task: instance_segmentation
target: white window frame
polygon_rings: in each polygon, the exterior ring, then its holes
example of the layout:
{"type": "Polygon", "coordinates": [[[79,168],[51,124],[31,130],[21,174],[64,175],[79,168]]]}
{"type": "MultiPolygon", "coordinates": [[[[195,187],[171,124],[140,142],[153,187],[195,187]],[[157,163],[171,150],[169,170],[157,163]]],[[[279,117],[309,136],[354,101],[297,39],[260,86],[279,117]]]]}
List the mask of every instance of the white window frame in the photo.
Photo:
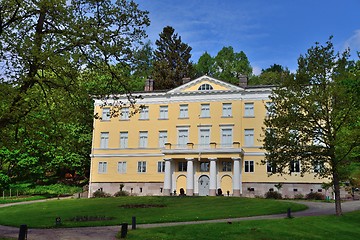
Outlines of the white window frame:
{"type": "Polygon", "coordinates": [[[254,129],[244,129],[244,146],[254,146],[254,129]]]}
{"type": "Polygon", "coordinates": [[[200,172],[209,172],[210,170],[210,163],[208,162],[201,162],[199,163],[200,167],[199,165],[200,172]]]}
{"type": "Polygon", "coordinates": [[[165,146],[166,141],[167,143],[167,136],[168,138],[167,131],[159,131],[159,148],[164,148],[165,146]]]}
{"type": "Polygon", "coordinates": [[[244,106],[244,117],[254,117],[254,103],[245,103],[244,106]]]}
{"type": "Polygon", "coordinates": [[[210,144],[211,133],[211,129],[207,127],[200,127],[198,133],[198,140],[199,148],[209,148],[210,144]]]}
{"type": "Polygon", "coordinates": [[[118,163],[118,167],[117,167],[119,175],[120,174],[125,174],[127,171],[127,162],[125,161],[119,161],[118,163]]]}
{"type": "Polygon", "coordinates": [[[179,107],[179,118],[187,118],[189,117],[188,112],[188,104],[181,104],[179,107]]]}
{"type": "Polygon", "coordinates": [[[159,111],[159,119],[168,119],[168,106],[160,106],[159,111]]]}
{"type": "Polygon", "coordinates": [[[210,118],[210,104],[201,104],[201,112],[200,117],[203,118],[210,118]]]}
{"type": "Polygon", "coordinates": [[[232,170],[232,162],[224,161],[222,161],[222,171],[225,172],[231,172],[232,170]]]}
{"type": "Polygon", "coordinates": [[[244,172],[249,173],[251,173],[255,172],[255,165],[253,160],[248,160],[244,161],[244,172]]]}
{"type": "Polygon", "coordinates": [[[146,173],[147,167],[146,161],[138,161],[138,168],[137,172],[140,173],[146,173]]]}
{"type": "Polygon", "coordinates": [[[143,107],[140,111],[140,118],[138,119],[143,120],[148,120],[149,118],[149,108],[150,107],[147,106],[143,107]]]}
{"type": "Polygon", "coordinates": [[[108,107],[104,107],[102,110],[102,119],[100,120],[105,121],[110,121],[110,108],[108,107]]]}
{"type": "Polygon", "coordinates": [[[147,148],[148,144],[148,132],[146,131],[140,131],[139,134],[139,148],[147,148]]]}
{"type": "Polygon", "coordinates": [[[129,120],[129,107],[123,107],[122,109],[121,107],[121,111],[120,118],[122,120],[129,120]]]}
{"type": "Polygon", "coordinates": [[[157,168],[157,172],[160,173],[164,173],[165,171],[165,161],[158,161],[157,168]]]}
{"type": "Polygon", "coordinates": [[[125,132],[120,132],[120,148],[128,148],[128,132],[126,131],[127,132],[123,131],[125,132]]]}
{"type": "Polygon", "coordinates": [[[222,106],[222,117],[232,117],[232,103],[223,103],[222,106]]]}
{"type": "Polygon", "coordinates": [[[179,161],[181,162],[178,162],[178,171],[181,172],[187,172],[187,162],[183,161],[179,161]]]}
{"type": "Polygon", "coordinates": [[[222,128],[221,129],[221,140],[220,138],[221,146],[224,147],[232,147],[233,143],[233,128],[228,127],[224,128],[226,127],[222,128]],[[228,134],[231,133],[230,135],[228,134]]]}
{"type": "Polygon", "coordinates": [[[186,148],[187,146],[187,144],[189,140],[189,129],[187,128],[178,128],[177,131],[177,144],[179,148],[186,148]]]}
{"type": "Polygon", "coordinates": [[[109,142],[109,132],[101,132],[100,137],[100,148],[101,148],[105,149],[108,148],[109,142]]]}
{"type": "Polygon", "coordinates": [[[107,162],[105,161],[100,161],[102,162],[98,162],[98,173],[107,173],[107,162]]]}

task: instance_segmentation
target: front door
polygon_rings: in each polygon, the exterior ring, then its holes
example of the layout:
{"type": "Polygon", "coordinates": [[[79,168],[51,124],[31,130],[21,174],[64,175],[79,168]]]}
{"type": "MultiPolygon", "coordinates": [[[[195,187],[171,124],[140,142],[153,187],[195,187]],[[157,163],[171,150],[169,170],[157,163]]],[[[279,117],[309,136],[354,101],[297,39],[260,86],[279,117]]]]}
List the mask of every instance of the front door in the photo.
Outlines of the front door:
{"type": "Polygon", "coordinates": [[[209,194],[209,177],[204,175],[200,177],[198,181],[199,191],[199,196],[208,196],[209,194]]]}

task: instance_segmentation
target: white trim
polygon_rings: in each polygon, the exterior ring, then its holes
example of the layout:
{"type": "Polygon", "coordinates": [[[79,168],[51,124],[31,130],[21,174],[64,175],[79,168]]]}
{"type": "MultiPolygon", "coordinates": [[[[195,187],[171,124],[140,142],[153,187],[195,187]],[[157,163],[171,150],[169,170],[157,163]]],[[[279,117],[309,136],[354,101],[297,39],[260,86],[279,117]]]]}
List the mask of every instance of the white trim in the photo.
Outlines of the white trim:
{"type": "Polygon", "coordinates": [[[261,153],[262,152],[244,152],[244,156],[265,156],[265,152],[261,153]]]}
{"type": "Polygon", "coordinates": [[[93,158],[101,158],[106,157],[104,158],[117,157],[162,157],[166,155],[161,153],[159,154],[91,154],[90,157],[93,158]]]}

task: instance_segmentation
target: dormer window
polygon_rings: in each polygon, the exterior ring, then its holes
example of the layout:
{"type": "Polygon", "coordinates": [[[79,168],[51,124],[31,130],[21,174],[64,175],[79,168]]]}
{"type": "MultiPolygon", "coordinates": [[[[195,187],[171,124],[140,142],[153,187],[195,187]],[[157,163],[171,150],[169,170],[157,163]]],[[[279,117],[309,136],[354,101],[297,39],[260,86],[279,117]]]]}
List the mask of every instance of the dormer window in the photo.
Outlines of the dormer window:
{"type": "Polygon", "coordinates": [[[198,89],[198,90],[202,91],[206,90],[205,91],[209,90],[213,90],[213,87],[209,84],[202,84],[198,89]]]}

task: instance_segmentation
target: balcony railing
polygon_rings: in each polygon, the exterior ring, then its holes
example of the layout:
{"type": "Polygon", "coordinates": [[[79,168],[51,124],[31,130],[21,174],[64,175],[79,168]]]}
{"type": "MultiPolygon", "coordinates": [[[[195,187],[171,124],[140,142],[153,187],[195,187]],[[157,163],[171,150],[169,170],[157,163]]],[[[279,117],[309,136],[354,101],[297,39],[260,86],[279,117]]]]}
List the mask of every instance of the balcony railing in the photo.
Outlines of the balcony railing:
{"type": "Polygon", "coordinates": [[[220,144],[213,142],[212,142],[208,144],[195,144],[191,143],[183,144],[177,144],[165,143],[165,150],[179,150],[192,149],[196,150],[207,149],[215,149],[234,148],[240,148],[240,142],[234,142],[231,144],[220,144]]]}

